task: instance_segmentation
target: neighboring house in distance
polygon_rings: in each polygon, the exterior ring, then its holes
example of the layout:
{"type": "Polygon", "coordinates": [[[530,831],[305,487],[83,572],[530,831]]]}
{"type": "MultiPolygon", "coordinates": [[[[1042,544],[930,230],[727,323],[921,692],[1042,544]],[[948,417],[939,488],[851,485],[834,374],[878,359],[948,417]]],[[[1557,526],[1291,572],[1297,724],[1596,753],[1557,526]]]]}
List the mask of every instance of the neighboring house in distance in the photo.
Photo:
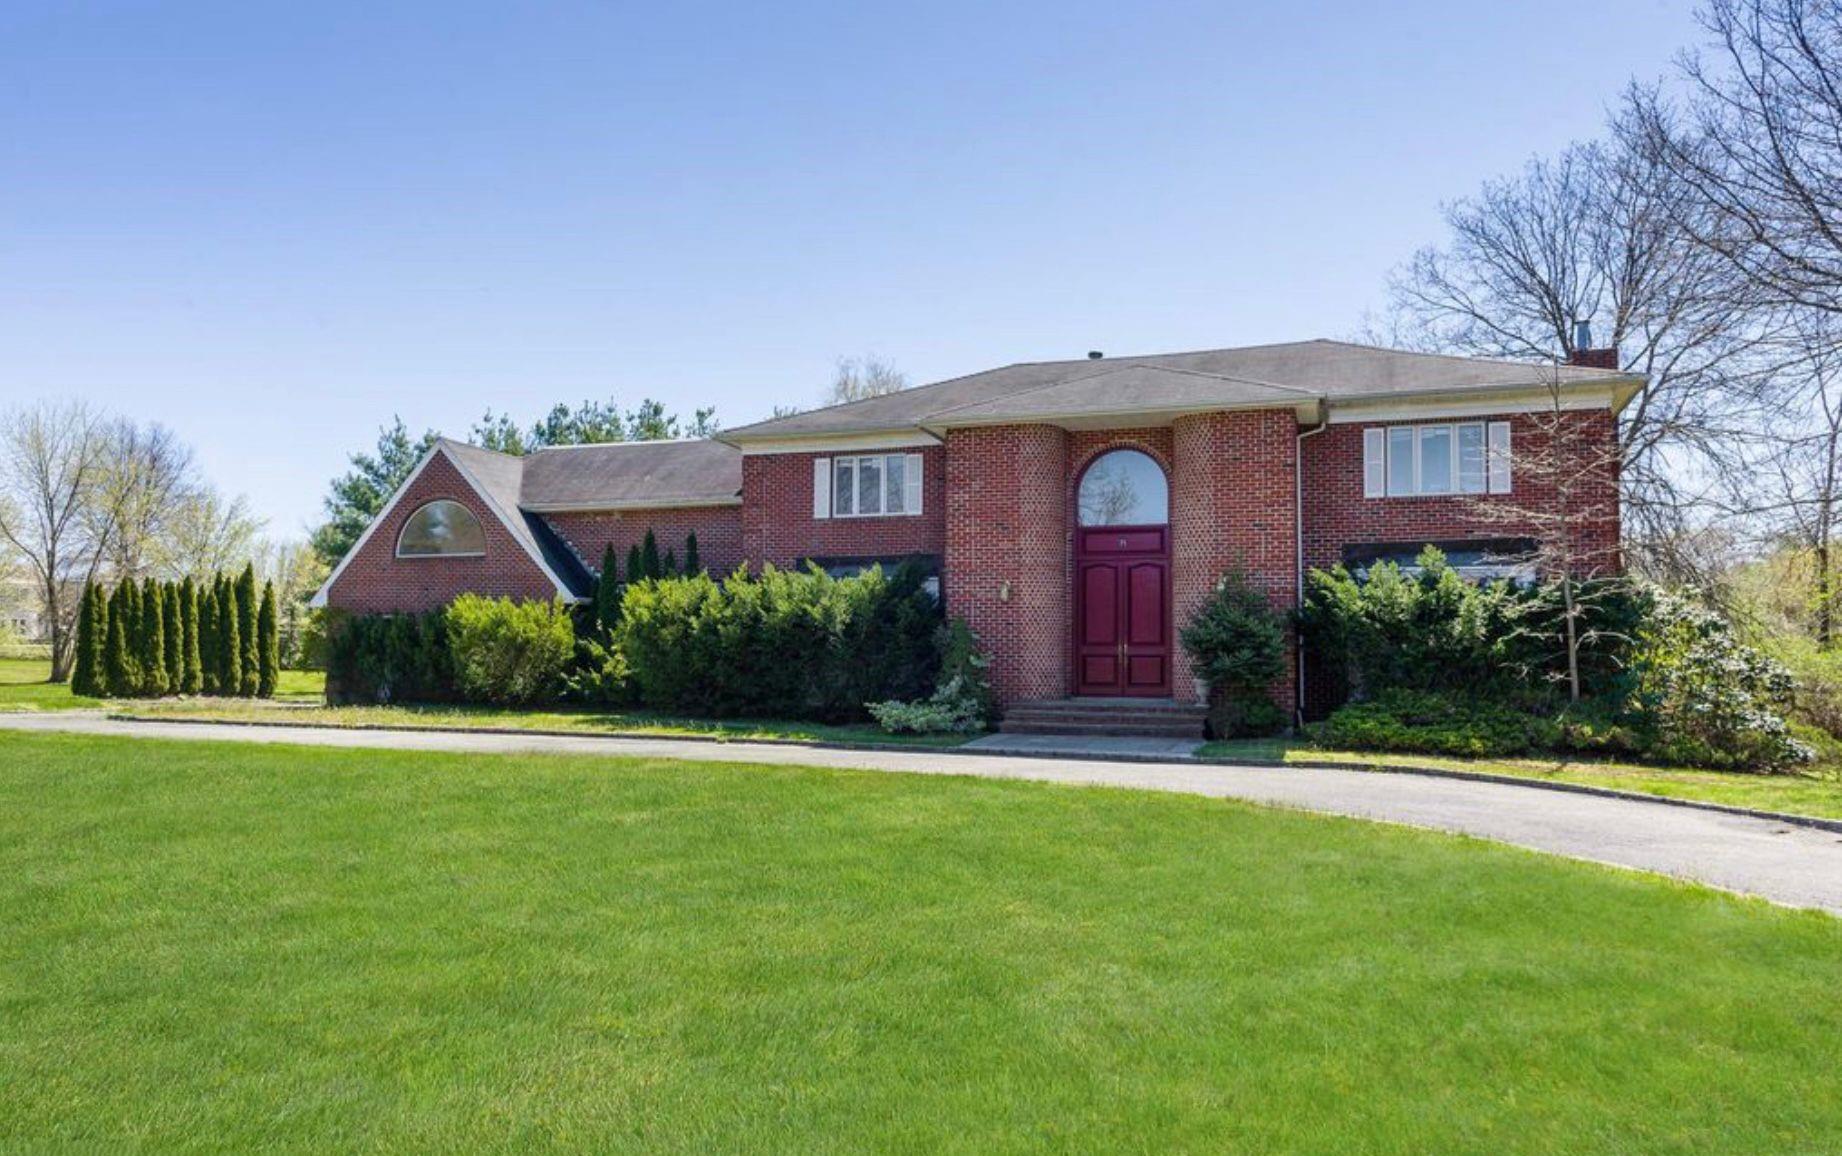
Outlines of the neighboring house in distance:
{"type": "MultiPolygon", "coordinates": [[[[965,618],[990,652],[993,684],[1004,705],[1077,696],[1196,701],[1196,687],[1176,634],[1227,568],[1244,569],[1282,611],[1294,607],[1307,568],[1414,556],[1428,542],[1484,569],[1536,532],[1500,515],[1542,503],[1541,481],[1518,475],[1517,458],[1536,450],[1558,399],[1578,445],[1600,447],[1611,460],[1617,414],[1643,384],[1604,350],[1589,350],[1566,367],[1449,357],[1322,340],[1202,352],[1020,364],[726,431],[719,439],[547,449],[520,459],[445,440],[431,451],[318,593],[316,603],[360,611],[428,610],[465,591],[526,597],[586,598],[605,546],[624,554],[649,529],[678,552],[694,530],[707,569],[814,562],[835,572],[915,558],[934,568],[949,613],[965,618]]],[[[1597,468],[1597,517],[1573,530],[1592,553],[1617,565],[1616,469],[1597,468]]],[[[1296,673],[1271,688],[1288,710],[1302,703],[1296,673]]]]}
{"type": "Polygon", "coordinates": [[[20,641],[35,643],[47,640],[39,602],[40,595],[35,582],[23,575],[0,579],[0,634],[8,634],[20,641]]]}

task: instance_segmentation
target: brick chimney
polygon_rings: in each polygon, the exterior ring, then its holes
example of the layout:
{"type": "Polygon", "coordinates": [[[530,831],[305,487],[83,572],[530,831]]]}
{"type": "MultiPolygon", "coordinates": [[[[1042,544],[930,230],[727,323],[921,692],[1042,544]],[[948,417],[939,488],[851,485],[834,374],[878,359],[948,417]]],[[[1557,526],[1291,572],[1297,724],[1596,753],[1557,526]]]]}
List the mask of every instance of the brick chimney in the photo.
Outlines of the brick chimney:
{"type": "Polygon", "coordinates": [[[1568,358],[1568,363],[1575,366],[1598,369],[1619,370],[1619,351],[1616,347],[1604,348],[1592,348],[1591,321],[1582,319],[1575,322],[1573,347],[1568,358]]]}

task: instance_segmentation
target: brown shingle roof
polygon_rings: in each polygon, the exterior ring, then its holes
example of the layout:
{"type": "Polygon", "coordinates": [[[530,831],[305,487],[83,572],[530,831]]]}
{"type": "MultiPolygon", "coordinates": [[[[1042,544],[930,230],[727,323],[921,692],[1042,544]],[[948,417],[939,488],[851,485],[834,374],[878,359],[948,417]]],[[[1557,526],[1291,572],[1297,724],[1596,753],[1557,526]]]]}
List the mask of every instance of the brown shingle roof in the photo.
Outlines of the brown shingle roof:
{"type": "Polygon", "coordinates": [[[812,437],[1068,416],[1167,412],[1204,408],[1388,399],[1423,394],[1522,389],[1549,384],[1557,374],[1562,385],[1632,381],[1631,375],[1600,369],[1417,353],[1321,339],[1310,341],[1184,353],[1016,364],[886,395],[762,422],[724,433],[725,440],[812,437]]]}

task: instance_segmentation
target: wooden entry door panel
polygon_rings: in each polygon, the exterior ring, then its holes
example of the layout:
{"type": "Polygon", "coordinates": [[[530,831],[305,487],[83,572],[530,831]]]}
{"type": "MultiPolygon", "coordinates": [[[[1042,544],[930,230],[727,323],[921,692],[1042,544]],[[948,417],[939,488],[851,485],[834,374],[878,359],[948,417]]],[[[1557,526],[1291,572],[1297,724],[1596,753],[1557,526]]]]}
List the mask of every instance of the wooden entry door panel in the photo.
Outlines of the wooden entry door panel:
{"type": "Polygon", "coordinates": [[[1166,528],[1113,528],[1080,530],[1076,559],[1075,693],[1087,695],[1162,696],[1170,693],[1169,565],[1166,528]]]}

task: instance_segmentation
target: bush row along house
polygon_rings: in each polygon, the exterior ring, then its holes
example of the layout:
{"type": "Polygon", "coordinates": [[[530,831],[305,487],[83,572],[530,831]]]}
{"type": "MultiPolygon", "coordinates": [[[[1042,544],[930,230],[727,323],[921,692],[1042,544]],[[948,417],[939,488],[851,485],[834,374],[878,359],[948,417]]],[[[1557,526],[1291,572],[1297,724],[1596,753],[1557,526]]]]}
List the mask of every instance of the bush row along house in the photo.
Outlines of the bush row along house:
{"type": "MultiPolygon", "coordinates": [[[[553,448],[514,458],[445,439],[430,451],[333,573],[315,601],[360,613],[432,609],[467,591],[524,598],[585,599],[606,546],[621,556],[650,529],[664,548],[695,532],[706,569],[816,564],[834,573],[916,559],[933,570],[948,612],[967,620],[990,654],[993,689],[1007,707],[1076,697],[1195,703],[1200,693],[1175,635],[1226,569],[1243,569],[1282,611],[1295,607],[1309,568],[1409,558],[1434,543],[1464,566],[1488,567],[1506,551],[1528,549],[1538,534],[1573,534],[1603,569],[1617,567],[1616,416],[1644,382],[1616,368],[1615,350],[1588,350],[1562,366],[1440,356],[1320,340],[1212,351],[1018,364],[726,431],[716,439],[553,448]],[[1518,466],[1560,442],[1562,428],[1592,491],[1571,501],[1590,515],[1559,529],[1539,514],[1557,475],[1518,466]]],[[[1270,691],[1287,711],[1305,709],[1307,666],[1297,656],[1270,691]]]]}

